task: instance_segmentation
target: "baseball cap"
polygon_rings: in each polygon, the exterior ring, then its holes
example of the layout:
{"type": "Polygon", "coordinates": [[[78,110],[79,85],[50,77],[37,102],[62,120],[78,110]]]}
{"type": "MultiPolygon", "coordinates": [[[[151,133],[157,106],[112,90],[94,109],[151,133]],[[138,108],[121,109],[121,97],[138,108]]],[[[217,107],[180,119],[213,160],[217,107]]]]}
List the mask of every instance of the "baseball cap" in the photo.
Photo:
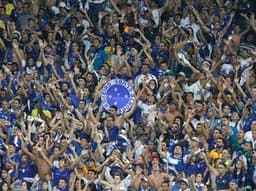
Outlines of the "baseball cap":
{"type": "Polygon", "coordinates": [[[181,182],[183,182],[188,185],[189,185],[188,180],[185,178],[181,179],[181,182]]]}
{"type": "Polygon", "coordinates": [[[184,72],[180,72],[176,75],[179,76],[186,77],[185,73],[184,72]]]}
{"type": "Polygon", "coordinates": [[[192,139],[190,139],[198,143],[201,142],[198,140],[200,139],[196,137],[192,137],[192,139]]]}
{"type": "Polygon", "coordinates": [[[175,76],[175,72],[171,70],[168,71],[164,73],[166,74],[164,75],[169,76],[175,76]]]}
{"type": "Polygon", "coordinates": [[[58,6],[61,8],[69,9],[66,5],[66,3],[64,2],[60,2],[58,6]]]}
{"type": "Polygon", "coordinates": [[[160,159],[158,155],[159,154],[153,154],[151,158],[152,158],[153,161],[155,159],[158,160],[160,159]]]}

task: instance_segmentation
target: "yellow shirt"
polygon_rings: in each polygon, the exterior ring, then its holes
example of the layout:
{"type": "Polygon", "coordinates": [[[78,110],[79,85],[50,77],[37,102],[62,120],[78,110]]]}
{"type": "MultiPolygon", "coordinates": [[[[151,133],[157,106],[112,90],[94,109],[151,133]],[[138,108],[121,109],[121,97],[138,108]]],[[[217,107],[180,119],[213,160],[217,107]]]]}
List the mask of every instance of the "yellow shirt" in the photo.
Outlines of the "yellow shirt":
{"type": "Polygon", "coordinates": [[[213,165],[216,159],[222,158],[222,153],[219,153],[216,149],[212,149],[214,150],[211,150],[209,154],[209,158],[210,158],[212,162],[212,166],[213,165]]]}
{"type": "Polygon", "coordinates": [[[104,48],[104,50],[106,53],[106,54],[110,55],[114,54],[115,50],[115,48],[110,46],[108,46],[104,48]]]}
{"type": "Polygon", "coordinates": [[[5,29],[5,22],[4,21],[0,19],[0,28],[5,29]]]}
{"type": "MultiPolygon", "coordinates": [[[[35,117],[41,118],[40,113],[39,115],[38,109],[33,109],[31,113],[32,116],[35,117]]],[[[43,113],[47,118],[51,119],[52,117],[52,113],[48,110],[42,110],[43,113]]]]}
{"type": "Polygon", "coordinates": [[[10,16],[12,12],[13,8],[14,10],[14,5],[10,3],[8,3],[5,5],[6,11],[6,15],[10,16]]]}

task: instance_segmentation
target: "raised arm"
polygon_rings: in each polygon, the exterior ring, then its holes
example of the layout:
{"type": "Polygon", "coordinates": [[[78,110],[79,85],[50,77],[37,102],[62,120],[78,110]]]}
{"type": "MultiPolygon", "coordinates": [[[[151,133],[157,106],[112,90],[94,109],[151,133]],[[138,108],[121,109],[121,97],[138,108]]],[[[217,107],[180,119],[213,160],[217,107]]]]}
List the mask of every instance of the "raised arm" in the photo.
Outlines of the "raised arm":
{"type": "Polygon", "coordinates": [[[0,40],[0,49],[4,50],[5,52],[7,49],[7,48],[5,44],[2,39],[1,37],[0,40]]]}
{"type": "Polygon", "coordinates": [[[64,61],[64,65],[66,69],[70,69],[70,66],[68,61],[68,57],[69,51],[71,44],[70,40],[69,40],[65,42],[65,46],[64,61]]]}
{"type": "Polygon", "coordinates": [[[127,119],[133,114],[137,107],[137,103],[139,98],[140,97],[142,92],[140,90],[139,94],[136,95],[135,100],[131,109],[127,112],[123,114],[123,118],[126,119],[127,119]]]}
{"type": "Polygon", "coordinates": [[[18,43],[14,42],[12,44],[14,52],[17,56],[20,62],[20,63],[25,62],[24,52],[20,49],[18,43]]]}
{"type": "Polygon", "coordinates": [[[206,153],[201,153],[202,156],[210,172],[211,186],[213,191],[216,191],[217,189],[216,183],[215,180],[216,182],[216,177],[218,173],[217,172],[215,168],[211,166],[206,155],[206,153]]]}
{"type": "MultiPolygon", "coordinates": [[[[64,144],[64,146],[62,146],[60,150],[55,153],[51,156],[50,157],[50,161],[51,163],[55,160],[61,155],[65,152],[69,145],[68,144],[64,144]]],[[[48,156],[47,158],[49,158],[48,156]]]]}
{"type": "Polygon", "coordinates": [[[139,28],[131,28],[132,30],[139,33],[142,39],[146,44],[146,46],[149,50],[151,47],[151,43],[145,36],[139,28]]]}
{"type": "Polygon", "coordinates": [[[52,166],[53,161],[51,161],[45,152],[45,150],[44,149],[40,147],[36,147],[36,149],[42,157],[47,163],[51,168],[52,166]]]}
{"type": "Polygon", "coordinates": [[[243,99],[246,99],[247,98],[246,94],[242,88],[239,83],[239,81],[236,77],[236,79],[234,79],[234,83],[236,86],[238,90],[242,95],[243,99]]]}
{"type": "Polygon", "coordinates": [[[252,27],[255,32],[256,30],[256,26],[255,13],[251,13],[249,22],[252,27]]]}
{"type": "Polygon", "coordinates": [[[159,139],[159,143],[157,149],[157,150],[161,157],[165,158],[166,157],[166,153],[162,151],[162,144],[164,139],[164,135],[160,135],[159,139]]]}
{"type": "Polygon", "coordinates": [[[190,9],[193,13],[197,19],[199,23],[202,27],[203,30],[207,32],[211,31],[206,27],[206,26],[204,22],[202,20],[198,12],[195,7],[194,7],[192,3],[190,3],[187,1],[185,1],[190,9]]]}
{"type": "Polygon", "coordinates": [[[29,151],[23,141],[21,147],[21,148],[24,153],[29,156],[31,160],[35,161],[36,160],[36,156],[31,152],[29,151]]]}
{"type": "Polygon", "coordinates": [[[235,14],[233,11],[230,16],[230,18],[228,22],[223,29],[222,31],[221,29],[221,34],[219,38],[222,38],[226,33],[232,22],[235,15],[235,14]]]}
{"type": "Polygon", "coordinates": [[[117,7],[116,3],[112,0],[110,0],[110,2],[117,13],[120,15],[122,14],[121,10],[117,7]]]}

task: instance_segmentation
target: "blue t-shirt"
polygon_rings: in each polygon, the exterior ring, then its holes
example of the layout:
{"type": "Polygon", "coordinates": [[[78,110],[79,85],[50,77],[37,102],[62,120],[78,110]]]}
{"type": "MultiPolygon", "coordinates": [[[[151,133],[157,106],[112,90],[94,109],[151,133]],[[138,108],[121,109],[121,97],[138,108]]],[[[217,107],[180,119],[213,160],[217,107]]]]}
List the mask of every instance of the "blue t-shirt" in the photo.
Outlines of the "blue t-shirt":
{"type": "Polygon", "coordinates": [[[21,147],[21,143],[22,145],[21,139],[17,136],[11,135],[9,139],[9,144],[14,145],[17,150],[19,150],[21,147]]]}
{"type": "Polygon", "coordinates": [[[114,125],[115,126],[113,126],[109,128],[108,126],[109,138],[110,143],[112,141],[116,141],[119,133],[119,128],[118,127],[114,125]]]}
{"type": "Polygon", "coordinates": [[[256,100],[254,100],[251,108],[250,116],[249,116],[251,119],[256,120],[256,100]]]}
{"type": "Polygon", "coordinates": [[[13,126],[15,123],[16,118],[14,113],[12,112],[6,111],[2,111],[4,110],[0,109],[0,119],[2,119],[6,120],[10,122],[10,125],[6,128],[10,128],[13,127],[13,126]]]}
{"type": "Polygon", "coordinates": [[[103,64],[107,61],[107,55],[105,51],[101,49],[98,49],[96,53],[97,53],[97,55],[95,61],[93,63],[93,69],[97,71],[98,71],[103,64]]]}
{"type": "Polygon", "coordinates": [[[65,179],[68,185],[70,178],[70,174],[71,176],[72,170],[69,168],[65,168],[64,170],[60,170],[60,168],[54,167],[52,168],[53,178],[53,186],[58,186],[60,178],[61,179],[65,179]]]}
{"type": "Polygon", "coordinates": [[[36,171],[36,167],[33,163],[31,164],[32,163],[25,164],[21,164],[21,162],[18,166],[18,179],[22,179],[23,180],[25,178],[34,178],[34,176],[36,175],[37,169],[36,171]]]}
{"type": "Polygon", "coordinates": [[[227,173],[222,176],[222,178],[219,174],[216,178],[216,180],[215,183],[216,181],[217,190],[225,189],[229,189],[229,183],[232,179],[232,177],[228,174],[227,173]]]}

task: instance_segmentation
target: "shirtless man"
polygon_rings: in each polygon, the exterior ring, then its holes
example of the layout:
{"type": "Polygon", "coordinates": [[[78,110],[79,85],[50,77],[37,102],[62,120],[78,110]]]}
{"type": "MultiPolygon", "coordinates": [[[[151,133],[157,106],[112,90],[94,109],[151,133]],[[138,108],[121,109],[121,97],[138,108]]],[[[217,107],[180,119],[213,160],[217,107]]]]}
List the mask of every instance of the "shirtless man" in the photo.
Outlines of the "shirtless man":
{"type": "Polygon", "coordinates": [[[132,176],[132,187],[134,188],[138,188],[140,185],[143,178],[146,178],[143,174],[144,167],[143,164],[137,164],[136,167],[134,174],[132,176]]]}
{"type": "Polygon", "coordinates": [[[168,121],[170,125],[172,125],[174,121],[177,116],[181,116],[181,112],[180,114],[177,103],[173,102],[172,102],[168,104],[168,110],[165,115],[166,120],[168,121]]]}
{"type": "MultiPolygon", "coordinates": [[[[39,177],[43,180],[47,180],[47,179],[51,174],[51,167],[48,162],[48,161],[44,159],[37,148],[37,145],[33,147],[33,148],[32,152],[29,151],[24,142],[22,142],[22,146],[21,147],[22,151],[30,157],[30,159],[34,161],[36,166],[38,170],[39,177]]],[[[69,144],[68,142],[65,142],[64,145],[59,152],[55,152],[49,159],[49,160],[53,161],[59,157],[67,148],[69,144]]]]}
{"type": "Polygon", "coordinates": [[[149,176],[149,180],[151,184],[152,184],[155,189],[160,190],[158,189],[162,186],[161,185],[164,180],[169,178],[169,175],[167,173],[163,172],[160,171],[160,166],[159,161],[155,160],[153,160],[152,165],[152,172],[149,176]]]}
{"type": "Polygon", "coordinates": [[[114,123],[117,127],[122,128],[124,124],[124,121],[130,117],[134,112],[137,106],[137,101],[140,95],[140,92],[139,94],[138,92],[139,95],[137,95],[135,100],[136,100],[133,105],[131,109],[127,112],[123,114],[119,115],[117,113],[117,109],[119,109],[115,106],[111,106],[109,110],[110,115],[114,118],[114,123]]]}

